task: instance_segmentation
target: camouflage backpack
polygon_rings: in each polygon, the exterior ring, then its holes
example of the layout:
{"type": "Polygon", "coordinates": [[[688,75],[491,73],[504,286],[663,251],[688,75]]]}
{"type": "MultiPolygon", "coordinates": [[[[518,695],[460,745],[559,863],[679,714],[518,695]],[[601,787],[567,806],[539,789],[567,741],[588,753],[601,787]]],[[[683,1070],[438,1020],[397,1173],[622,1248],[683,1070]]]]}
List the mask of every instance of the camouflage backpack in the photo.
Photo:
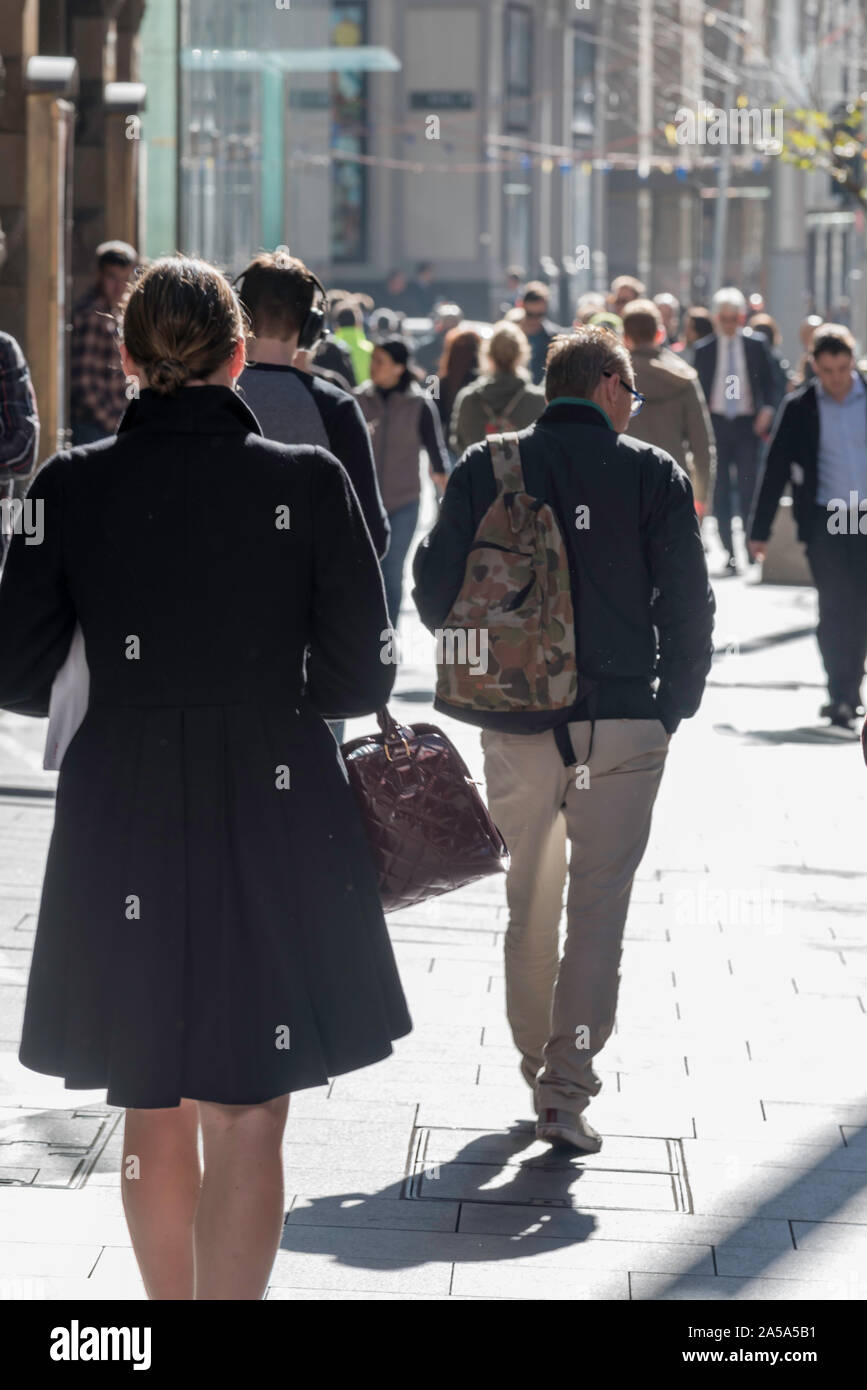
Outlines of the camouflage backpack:
{"type": "Polygon", "coordinates": [[[517,434],[493,435],[488,441],[498,495],[481,520],[469,553],[462,586],[439,635],[437,697],[457,709],[506,713],[569,709],[578,696],[574,616],[566,545],[550,504],[526,494],[517,434]]]}

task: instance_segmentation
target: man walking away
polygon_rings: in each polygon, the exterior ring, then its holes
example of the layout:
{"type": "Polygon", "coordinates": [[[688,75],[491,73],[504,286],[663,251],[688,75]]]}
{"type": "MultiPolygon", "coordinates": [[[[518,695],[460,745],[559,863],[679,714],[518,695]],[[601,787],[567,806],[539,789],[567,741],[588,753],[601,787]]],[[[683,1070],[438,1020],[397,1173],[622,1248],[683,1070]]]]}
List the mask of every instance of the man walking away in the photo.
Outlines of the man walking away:
{"type": "Polygon", "coordinates": [[[362,415],[353,396],[319,376],[298,370],[293,364],[301,339],[304,347],[316,346],[307,341],[313,315],[325,313],[325,295],[321,292],[321,308],[317,309],[318,282],[302,261],[283,251],[259,254],[239,276],[239,294],[252,323],[253,339],[249,347],[249,361],[239,380],[243,398],[258,419],[265,436],[286,444],[306,444],[323,446],[340,459],[353,484],[378,556],[381,560],[388,547],[389,528],[377,482],[370,437],[362,415]]]}
{"type": "Polygon", "coordinates": [[[630,420],[627,433],[668,452],[689,475],[694,490],[696,511],[700,519],[706,514],[712,492],[716,463],[714,436],[707,407],[696,371],[663,344],[665,328],[658,306],[651,300],[633,300],[625,309],[623,322],[625,343],[631,355],[637,389],[646,398],[641,413],[630,420]]]}
{"type": "Polygon", "coordinates": [[[867,497],[867,383],[854,364],[855,342],[847,327],[827,323],[815,330],[810,365],[811,379],[783,402],[766,454],[750,529],[750,549],[755,559],[763,561],[777,508],[786,485],[791,482],[794,512],[800,540],[805,543],[819,601],[818,644],[828,680],[829,701],[820,711],[833,725],[849,729],[863,712],[860,693],[867,653],[867,521],[862,520],[867,497]]]}
{"type": "MultiPolygon", "coordinates": [[[[713,605],[689,479],[668,453],[624,435],[636,399],[631,361],[622,343],[604,330],[586,327],[553,342],[547,359],[546,410],[535,424],[517,435],[525,493],[551,505],[568,551],[577,667],[591,688],[568,709],[464,714],[467,721],[481,726],[490,810],[512,853],[507,885],[509,920],[505,949],[507,1011],[526,1082],[534,1088],[538,1137],[591,1153],[602,1144],[583,1112],[602,1086],[592,1064],[614,1028],[622,937],[633,878],[643,855],[671,735],[699,706],[710,661],[713,605]],[[558,931],[566,869],[566,839],[571,845],[565,948],[558,961],[558,931]]],[[[416,552],[414,597],[423,622],[432,630],[443,625],[462,586],[479,523],[498,495],[488,442],[471,446],[450,477],[435,529],[416,552]]],[[[500,621],[494,606],[487,623],[500,621]]],[[[507,691],[520,683],[517,669],[507,691]]]]}
{"type": "Polygon", "coordinates": [[[70,411],[73,445],[85,445],[114,434],[129,403],[126,394],[126,384],[119,353],[119,313],[138,264],[138,254],[133,247],[122,241],[110,241],[100,245],[96,250],[97,279],[95,284],[73,310],[70,352],[70,411]]]}
{"type": "Polygon", "coordinates": [[[340,345],[349,354],[352,377],[351,385],[353,389],[370,378],[370,360],[374,344],[366,337],[361,306],[356,301],[348,300],[338,304],[333,311],[335,324],[334,337],[340,345]]]}
{"type": "MultiPolygon", "coordinates": [[[[33,471],[39,444],[39,423],[36,401],[27,364],[19,344],[11,335],[0,332],[0,503],[11,501],[16,490],[29,479],[33,471]]],[[[0,515],[0,566],[8,539],[4,533],[7,519],[0,515]]]]}
{"type": "Polygon", "coordinates": [[[745,531],[753,499],[759,462],[760,439],[773,421],[774,380],[765,341],[743,329],[746,318],[746,300],[738,289],[730,287],[719,291],[713,298],[715,336],[696,347],[694,364],[710,409],[717,447],[717,471],[713,505],[721,543],[726,553],[724,577],[737,574],[732,531],[733,505],[732,469],[736,476],[740,513],[745,531]]]}

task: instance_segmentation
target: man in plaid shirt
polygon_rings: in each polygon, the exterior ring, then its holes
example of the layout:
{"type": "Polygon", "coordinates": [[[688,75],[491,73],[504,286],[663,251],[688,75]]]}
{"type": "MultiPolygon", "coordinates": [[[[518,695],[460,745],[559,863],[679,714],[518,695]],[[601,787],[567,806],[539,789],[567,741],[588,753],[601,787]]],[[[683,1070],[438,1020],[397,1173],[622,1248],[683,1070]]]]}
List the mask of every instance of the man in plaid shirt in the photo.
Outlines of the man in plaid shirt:
{"type": "Polygon", "coordinates": [[[71,413],[73,445],[87,444],[114,433],[127,406],[126,383],[118,351],[119,311],[138,262],[137,251],[124,241],[105,242],[97,248],[98,279],[91,291],[79,303],[73,312],[70,373],[71,413]]]}
{"type": "MultiPolygon", "coordinates": [[[[33,472],[39,442],[39,422],[35,397],[27,364],[19,344],[11,335],[0,332],[0,502],[12,498],[17,483],[19,493],[33,472]]],[[[4,527],[0,523],[0,564],[7,540],[3,533],[4,527]]]]}

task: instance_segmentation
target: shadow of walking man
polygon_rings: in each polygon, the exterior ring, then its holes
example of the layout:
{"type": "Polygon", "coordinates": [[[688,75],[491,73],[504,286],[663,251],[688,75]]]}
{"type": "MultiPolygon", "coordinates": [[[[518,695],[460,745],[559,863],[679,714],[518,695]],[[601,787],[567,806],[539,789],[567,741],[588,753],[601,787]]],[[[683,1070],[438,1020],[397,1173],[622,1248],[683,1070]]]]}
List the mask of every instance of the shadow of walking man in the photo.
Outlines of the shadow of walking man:
{"type": "MultiPolygon", "coordinates": [[[[280,1251],[326,1254],[342,1265],[371,1269],[416,1267],[428,1263],[507,1260],[540,1255],[586,1241],[597,1227],[596,1217],[579,1210],[581,1180],[588,1168],[588,1158],[568,1149],[554,1149],[536,1140],[533,1126],[519,1121],[505,1131],[478,1135],[455,1150],[452,1144],[457,1131],[439,1131],[439,1143],[415,1154],[401,1178],[373,1192],[352,1191],[306,1199],[288,1211],[280,1251]]],[[[287,1166],[287,1187],[292,1188],[291,1162],[287,1166]]]]}

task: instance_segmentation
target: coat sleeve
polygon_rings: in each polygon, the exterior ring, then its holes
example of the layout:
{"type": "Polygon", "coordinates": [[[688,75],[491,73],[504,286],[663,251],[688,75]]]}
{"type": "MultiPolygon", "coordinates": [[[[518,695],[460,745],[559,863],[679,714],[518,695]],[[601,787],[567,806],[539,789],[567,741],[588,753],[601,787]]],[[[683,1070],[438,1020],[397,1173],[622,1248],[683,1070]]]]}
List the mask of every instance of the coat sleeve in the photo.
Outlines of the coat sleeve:
{"type": "Polygon", "coordinates": [[[671,458],[663,455],[667,467],[655,469],[648,488],[647,555],[655,595],[652,604],[652,619],[659,635],[657,706],[662,723],[671,734],[682,719],[693,716],[699,707],[712,658],[712,634],[715,603],[710,584],[690,483],[686,475],[671,458]]]}
{"type": "Polygon", "coordinates": [[[796,455],[794,447],[794,429],[799,413],[799,399],[790,397],[782,402],[772,434],[766,449],[756,489],[752,512],[747,528],[747,534],[752,541],[766,541],[769,537],[782,494],[790,479],[791,464],[796,455]]]}
{"type": "Polygon", "coordinates": [[[45,464],[31,484],[14,530],[0,586],[0,707],[35,717],[47,717],[53,680],[68,655],[76,620],[75,609],[67,586],[62,559],[62,495],[58,460],[45,464]]]}
{"type": "Polygon", "coordinates": [[[348,475],[339,461],[318,448],[312,481],[313,575],[306,691],[315,710],[325,718],[337,720],[373,713],[386,705],[395,679],[395,666],[389,658],[392,646],[387,640],[389,625],[382,576],[356,493],[348,475]]]}
{"type": "Polygon", "coordinates": [[[749,340],[752,345],[755,363],[755,379],[759,388],[760,402],[754,402],[756,410],[769,407],[774,408],[775,404],[775,387],[771,354],[762,337],[756,336],[749,340]]]}
{"type": "Polygon", "coordinates": [[[432,631],[442,624],[451,609],[463,583],[468,555],[475,535],[474,515],[469,462],[482,446],[477,446],[460,460],[451,474],[443,497],[440,503],[438,519],[432,531],[419,545],[413,560],[414,589],[412,595],[423,624],[432,631]]]}
{"type": "Polygon", "coordinates": [[[382,558],[387,553],[390,536],[390,526],[380,493],[369,429],[357,400],[353,396],[333,404],[329,400],[327,412],[324,416],[331,453],[337,457],[348,473],[359,502],[378,557],[382,558]]]}
{"type": "Polygon", "coordinates": [[[13,338],[0,334],[0,482],[27,479],[32,472],[39,445],[39,421],[35,397],[27,364],[19,346],[13,338]]]}
{"type": "Polygon", "coordinates": [[[444,441],[439,413],[430,399],[426,395],[421,404],[421,409],[419,413],[419,432],[421,445],[427,453],[431,470],[435,473],[448,475],[450,468],[450,462],[444,441]]]}
{"type": "Polygon", "coordinates": [[[712,498],[716,466],[716,449],[712,425],[703,393],[697,380],[693,380],[686,394],[685,437],[692,457],[695,477],[695,496],[699,503],[708,504],[712,498]]]}

